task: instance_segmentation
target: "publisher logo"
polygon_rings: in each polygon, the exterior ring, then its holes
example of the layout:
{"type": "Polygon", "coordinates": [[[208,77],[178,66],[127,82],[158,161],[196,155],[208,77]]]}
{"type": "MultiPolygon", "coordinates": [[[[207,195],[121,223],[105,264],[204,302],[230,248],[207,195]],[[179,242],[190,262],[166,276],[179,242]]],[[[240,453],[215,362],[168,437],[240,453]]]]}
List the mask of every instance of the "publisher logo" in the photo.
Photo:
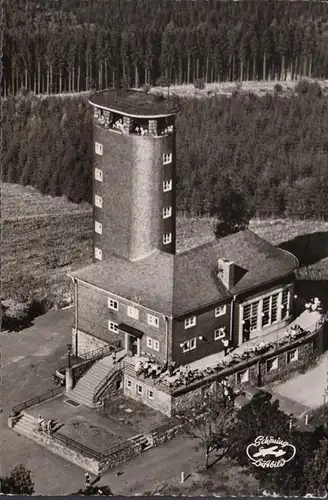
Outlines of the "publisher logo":
{"type": "Polygon", "coordinates": [[[283,467],[285,464],[293,459],[296,453],[296,448],[291,444],[279,438],[278,438],[260,436],[255,439],[255,441],[248,446],[246,450],[247,455],[256,467],[267,468],[274,468],[283,467]]]}

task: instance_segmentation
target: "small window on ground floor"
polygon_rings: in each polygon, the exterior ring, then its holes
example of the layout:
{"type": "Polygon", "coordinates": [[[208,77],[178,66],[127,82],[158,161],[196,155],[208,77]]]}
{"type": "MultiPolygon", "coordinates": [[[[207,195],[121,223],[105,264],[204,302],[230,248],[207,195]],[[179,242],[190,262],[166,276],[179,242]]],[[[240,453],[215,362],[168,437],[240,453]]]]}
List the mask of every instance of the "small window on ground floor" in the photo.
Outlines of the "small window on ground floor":
{"type": "Polygon", "coordinates": [[[237,384],[241,384],[249,382],[249,370],[247,369],[245,370],[240,372],[236,374],[237,376],[237,384]]]}
{"type": "Polygon", "coordinates": [[[153,399],[154,395],[153,396],[153,391],[151,390],[149,390],[147,396],[148,394],[148,398],[151,399],[153,399]]]}
{"type": "Polygon", "coordinates": [[[298,360],[298,349],[294,349],[294,350],[287,352],[286,359],[287,364],[294,362],[298,360]]]}
{"type": "Polygon", "coordinates": [[[276,358],[272,358],[268,360],[267,361],[267,372],[269,372],[278,369],[278,357],[274,357],[276,358]]]}
{"type": "Polygon", "coordinates": [[[132,385],[132,381],[129,379],[127,379],[126,383],[126,387],[129,389],[131,389],[132,385]]]}
{"type": "Polygon", "coordinates": [[[137,394],[142,395],[143,393],[143,387],[141,385],[137,384],[136,389],[137,387],[137,394]]]}

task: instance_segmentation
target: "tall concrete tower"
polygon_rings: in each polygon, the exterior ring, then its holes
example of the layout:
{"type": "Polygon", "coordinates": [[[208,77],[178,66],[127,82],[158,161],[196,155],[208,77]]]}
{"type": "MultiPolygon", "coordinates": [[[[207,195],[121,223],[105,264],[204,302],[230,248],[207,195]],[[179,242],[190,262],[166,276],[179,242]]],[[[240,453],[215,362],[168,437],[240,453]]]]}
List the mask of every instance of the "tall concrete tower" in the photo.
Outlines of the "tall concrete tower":
{"type": "Polygon", "coordinates": [[[174,254],[176,247],[176,149],[175,116],[178,110],[173,101],[139,91],[122,91],[110,90],[95,94],[88,100],[94,110],[93,127],[94,143],[93,188],[94,249],[94,261],[105,260],[113,255],[132,261],[142,259],[157,249],[174,254]]]}

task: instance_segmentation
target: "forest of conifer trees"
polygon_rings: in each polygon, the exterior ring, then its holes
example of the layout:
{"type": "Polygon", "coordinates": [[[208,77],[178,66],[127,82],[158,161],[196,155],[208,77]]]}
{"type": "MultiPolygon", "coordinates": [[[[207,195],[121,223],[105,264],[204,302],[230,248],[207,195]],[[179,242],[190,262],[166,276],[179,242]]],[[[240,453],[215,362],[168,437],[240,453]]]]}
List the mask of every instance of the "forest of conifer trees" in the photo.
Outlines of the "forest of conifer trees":
{"type": "MultiPolygon", "coordinates": [[[[301,217],[328,218],[328,181],[327,170],[328,148],[328,100],[322,94],[318,84],[302,85],[302,93],[297,92],[299,85],[293,95],[286,97],[277,93],[260,97],[255,95],[235,92],[232,97],[215,96],[203,99],[192,98],[181,101],[182,109],[177,119],[177,194],[178,212],[196,215],[215,215],[222,194],[227,192],[228,187],[241,193],[258,214],[301,217]]],[[[92,116],[86,96],[65,98],[51,97],[42,99],[22,94],[6,99],[3,108],[3,181],[35,186],[43,193],[54,196],[65,195],[74,202],[91,201],[92,179],[92,116]]]]}
{"type": "Polygon", "coordinates": [[[215,81],[256,80],[299,78],[303,76],[328,77],[328,3],[322,2],[259,0],[242,1],[190,0],[41,0],[8,0],[5,4],[4,54],[3,59],[5,76],[2,90],[5,96],[24,87],[37,93],[47,93],[78,92],[83,90],[108,88],[114,84],[118,73],[131,82],[131,86],[138,87],[144,83],[153,85],[161,75],[178,84],[189,83],[201,78],[206,83],[215,81]]]}

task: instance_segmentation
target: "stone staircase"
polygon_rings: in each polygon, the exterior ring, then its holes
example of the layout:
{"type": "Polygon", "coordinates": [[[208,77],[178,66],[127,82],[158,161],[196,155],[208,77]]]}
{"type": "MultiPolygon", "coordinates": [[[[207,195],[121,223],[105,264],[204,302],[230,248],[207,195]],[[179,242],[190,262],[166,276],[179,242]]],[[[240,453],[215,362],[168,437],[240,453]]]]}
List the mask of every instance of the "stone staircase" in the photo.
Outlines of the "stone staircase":
{"type": "MultiPolygon", "coordinates": [[[[125,351],[121,351],[116,354],[116,360],[117,362],[114,366],[112,355],[106,357],[94,363],[91,367],[78,381],[73,390],[68,393],[68,397],[76,402],[93,409],[100,404],[95,404],[93,400],[94,392],[99,383],[111,372],[115,376],[118,370],[120,370],[119,363],[125,356],[125,351]]],[[[108,383],[110,383],[109,379],[108,383]]]]}
{"type": "Polygon", "coordinates": [[[23,435],[35,441],[37,441],[37,435],[36,431],[37,425],[37,418],[33,416],[23,412],[21,417],[18,421],[13,428],[16,433],[23,435]]]}

